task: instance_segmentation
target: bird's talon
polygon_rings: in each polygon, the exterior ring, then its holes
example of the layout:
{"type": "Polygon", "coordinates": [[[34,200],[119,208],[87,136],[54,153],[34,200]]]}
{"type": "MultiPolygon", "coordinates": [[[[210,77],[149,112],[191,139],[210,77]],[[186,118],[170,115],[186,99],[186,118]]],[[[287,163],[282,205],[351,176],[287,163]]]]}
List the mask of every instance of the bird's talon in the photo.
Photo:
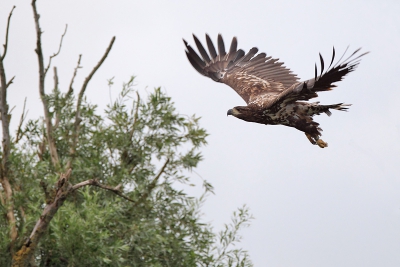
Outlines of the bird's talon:
{"type": "Polygon", "coordinates": [[[316,142],[319,147],[323,148],[328,147],[328,143],[324,142],[322,139],[318,139],[317,142],[316,142]]]}

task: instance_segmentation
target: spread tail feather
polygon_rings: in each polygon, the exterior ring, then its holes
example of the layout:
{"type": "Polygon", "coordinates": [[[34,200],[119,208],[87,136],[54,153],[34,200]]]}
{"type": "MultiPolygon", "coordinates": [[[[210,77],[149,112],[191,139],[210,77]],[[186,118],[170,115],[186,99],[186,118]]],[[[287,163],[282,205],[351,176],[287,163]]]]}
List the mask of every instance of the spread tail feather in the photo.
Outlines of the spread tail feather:
{"type": "Polygon", "coordinates": [[[328,114],[326,115],[331,116],[332,114],[330,110],[331,109],[333,109],[343,111],[347,111],[348,107],[352,105],[351,104],[347,104],[341,103],[329,105],[318,105],[318,101],[317,103],[313,103],[310,107],[308,111],[308,115],[312,115],[310,116],[317,115],[318,115],[322,113],[328,114]]]}

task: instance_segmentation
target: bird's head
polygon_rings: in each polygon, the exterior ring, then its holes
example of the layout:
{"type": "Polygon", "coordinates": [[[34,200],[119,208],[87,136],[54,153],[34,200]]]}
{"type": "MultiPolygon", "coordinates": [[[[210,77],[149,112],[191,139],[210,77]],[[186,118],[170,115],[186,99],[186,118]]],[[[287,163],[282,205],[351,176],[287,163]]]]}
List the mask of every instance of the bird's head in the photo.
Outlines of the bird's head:
{"type": "Polygon", "coordinates": [[[248,117],[249,113],[251,113],[248,107],[246,106],[239,106],[232,108],[227,111],[227,116],[231,115],[238,118],[243,120],[247,120],[246,118],[248,117]]]}
{"type": "Polygon", "coordinates": [[[231,115],[236,117],[240,115],[241,114],[239,110],[235,107],[236,108],[229,109],[227,112],[227,116],[231,115]]]}

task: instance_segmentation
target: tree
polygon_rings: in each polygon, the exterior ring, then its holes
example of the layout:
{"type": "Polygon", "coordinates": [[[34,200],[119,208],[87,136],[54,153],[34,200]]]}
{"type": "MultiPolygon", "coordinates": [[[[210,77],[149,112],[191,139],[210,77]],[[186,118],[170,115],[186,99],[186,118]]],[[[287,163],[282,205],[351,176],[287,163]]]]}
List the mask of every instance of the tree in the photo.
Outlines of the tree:
{"type": "Polygon", "coordinates": [[[213,192],[212,186],[204,180],[204,194],[199,198],[192,197],[176,187],[176,183],[191,183],[187,174],[203,159],[199,149],[206,144],[206,131],[199,126],[199,118],[180,115],[175,109],[172,100],[158,87],[145,98],[133,86],[134,76],[124,85],[119,96],[105,111],[105,116],[100,116],[96,106],[85,98],[84,93],[92,77],[105,60],[115,41],[113,37],[102,58],[86,78],[77,96],[74,95],[73,83],[81,61],[80,55],[68,91],[63,94],[58,85],[57,67],[54,67],[54,87],[51,93],[45,93],[45,79],[51,66],[51,59],[60,53],[64,33],[61,38],[59,51],[51,56],[46,66],[41,43],[41,30],[35,0],[32,2],[37,36],[36,52],[39,65],[39,90],[45,117],[25,122],[26,113],[24,108],[15,136],[10,134],[10,114],[7,99],[7,90],[14,78],[7,81],[4,60],[7,52],[8,36],[13,8],[8,18],[4,49],[0,57],[2,144],[0,176],[0,201],[1,205],[0,230],[0,266],[15,266],[251,266],[247,251],[231,248],[240,238],[238,231],[249,223],[251,216],[245,206],[234,214],[231,224],[218,234],[213,232],[211,226],[201,221],[200,208],[207,194],[213,192]]]}

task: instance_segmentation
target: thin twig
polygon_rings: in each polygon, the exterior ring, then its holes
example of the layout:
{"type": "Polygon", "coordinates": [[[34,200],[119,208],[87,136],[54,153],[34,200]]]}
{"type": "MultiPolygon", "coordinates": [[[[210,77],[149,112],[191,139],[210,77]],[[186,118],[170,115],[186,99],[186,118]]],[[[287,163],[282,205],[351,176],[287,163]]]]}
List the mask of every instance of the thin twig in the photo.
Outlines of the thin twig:
{"type": "Polygon", "coordinates": [[[135,204],[134,207],[138,206],[138,205],[144,201],[155,187],[156,186],[159,179],[164,172],[166,167],[167,166],[169,162],[169,158],[168,157],[166,161],[164,164],[157,175],[156,176],[149,185],[147,189],[147,192],[144,193],[135,204]]]}
{"type": "Polygon", "coordinates": [[[23,109],[20,119],[19,125],[17,129],[17,133],[15,143],[18,143],[19,141],[22,137],[22,129],[21,131],[22,125],[25,119],[28,112],[27,111],[25,115],[26,103],[27,98],[25,98],[24,102],[23,109]]]}
{"type": "Polygon", "coordinates": [[[79,56],[77,65],[75,69],[74,68],[74,72],[69,86],[69,89],[66,95],[66,99],[68,99],[71,95],[73,92],[73,86],[74,80],[77,74],[78,69],[81,68],[80,64],[82,56],[81,53],[79,56]]]}
{"type": "Polygon", "coordinates": [[[140,96],[138,92],[136,91],[137,96],[136,107],[134,117],[134,121],[132,125],[132,128],[130,132],[130,141],[132,142],[133,135],[136,127],[136,125],[138,118],[138,114],[140,103],[140,96]]]}
{"type": "Polygon", "coordinates": [[[6,86],[6,89],[12,84],[15,77],[14,75],[8,82],[6,86]]]}
{"type": "Polygon", "coordinates": [[[48,65],[45,70],[45,74],[46,76],[47,72],[51,65],[52,58],[56,57],[60,52],[61,50],[63,39],[66,34],[68,26],[68,24],[66,24],[65,30],[61,37],[61,38],[59,46],[58,51],[51,56],[50,56],[49,60],[48,65]]]}
{"type": "Polygon", "coordinates": [[[6,31],[5,44],[3,45],[4,47],[4,51],[2,57],[1,55],[1,59],[2,61],[5,57],[7,52],[8,43],[8,39],[9,29],[11,18],[13,11],[16,7],[17,6],[13,6],[12,10],[10,12],[7,23],[6,31]]]}
{"type": "Polygon", "coordinates": [[[90,179],[74,185],[73,187],[72,185],[72,191],[74,191],[82,187],[92,185],[90,186],[95,186],[103,189],[111,191],[116,194],[125,199],[131,202],[135,203],[135,201],[124,195],[120,190],[121,185],[117,185],[116,187],[113,187],[101,184],[97,179],[90,179]]]}
{"type": "Polygon", "coordinates": [[[169,162],[169,158],[167,158],[166,162],[164,164],[157,175],[150,184],[149,187],[150,190],[152,190],[156,185],[161,175],[164,173],[165,169],[169,162]]]}

